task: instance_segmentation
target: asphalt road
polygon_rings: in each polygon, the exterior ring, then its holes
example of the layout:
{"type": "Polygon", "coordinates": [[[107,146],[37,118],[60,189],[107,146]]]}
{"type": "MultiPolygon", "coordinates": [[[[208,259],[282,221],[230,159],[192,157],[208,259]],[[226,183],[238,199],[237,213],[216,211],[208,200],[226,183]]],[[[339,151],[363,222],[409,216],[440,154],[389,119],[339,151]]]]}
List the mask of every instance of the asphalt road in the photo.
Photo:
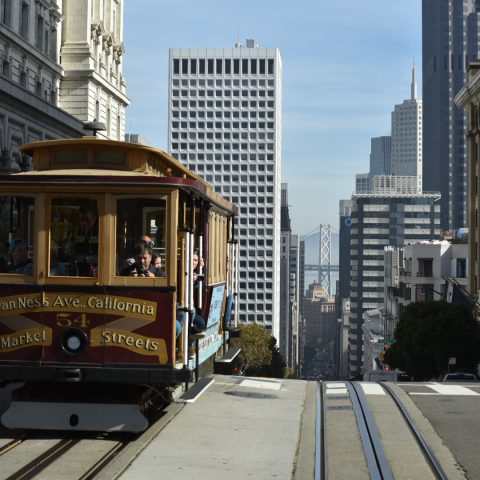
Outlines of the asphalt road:
{"type": "Polygon", "coordinates": [[[398,385],[408,394],[410,398],[429,421],[437,434],[447,446],[465,472],[466,478],[474,480],[480,479],[480,458],[479,454],[480,448],[480,383],[465,383],[461,384],[445,383],[425,383],[421,384],[414,383],[398,385]]]}

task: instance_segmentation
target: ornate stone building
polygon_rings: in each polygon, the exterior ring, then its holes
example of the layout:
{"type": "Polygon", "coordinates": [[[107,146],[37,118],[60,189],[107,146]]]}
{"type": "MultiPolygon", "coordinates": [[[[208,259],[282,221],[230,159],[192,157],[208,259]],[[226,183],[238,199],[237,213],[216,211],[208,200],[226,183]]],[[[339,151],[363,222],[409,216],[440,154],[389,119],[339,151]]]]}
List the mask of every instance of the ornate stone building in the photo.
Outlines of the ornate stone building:
{"type": "Polygon", "coordinates": [[[107,129],[103,134],[111,138],[123,139],[125,108],[129,102],[125,94],[125,83],[121,71],[121,63],[123,51],[122,38],[122,13],[120,0],[0,0],[0,170],[13,172],[30,169],[30,160],[20,153],[19,148],[21,144],[38,140],[81,136],[88,133],[84,128],[84,122],[97,120],[105,123],[107,129]]]}

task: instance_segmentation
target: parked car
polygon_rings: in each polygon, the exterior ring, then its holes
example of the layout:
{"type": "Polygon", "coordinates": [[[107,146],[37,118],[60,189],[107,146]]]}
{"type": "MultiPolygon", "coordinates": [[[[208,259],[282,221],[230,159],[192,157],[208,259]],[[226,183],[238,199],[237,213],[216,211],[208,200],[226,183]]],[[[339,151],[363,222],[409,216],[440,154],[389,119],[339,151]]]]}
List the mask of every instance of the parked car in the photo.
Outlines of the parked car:
{"type": "Polygon", "coordinates": [[[458,372],[456,373],[448,373],[444,376],[443,381],[444,382],[477,382],[478,380],[477,376],[475,374],[471,373],[462,373],[458,372]]]}

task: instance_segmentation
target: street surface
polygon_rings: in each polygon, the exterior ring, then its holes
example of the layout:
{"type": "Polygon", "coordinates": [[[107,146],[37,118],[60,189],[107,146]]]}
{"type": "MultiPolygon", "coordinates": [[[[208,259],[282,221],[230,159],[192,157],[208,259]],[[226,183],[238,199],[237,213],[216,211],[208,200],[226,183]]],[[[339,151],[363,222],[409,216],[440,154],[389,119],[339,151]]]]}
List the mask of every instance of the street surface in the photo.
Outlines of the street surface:
{"type": "MultiPolygon", "coordinates": [[[[165,423],[159,428],[152,428],[140,452],[132,448],[121,454],[95,478],[106,479],[171,478],[177,480],[199,477],[211,480],[261,479],[271,478],[304,480],[315,478],[317,401],[317,382],[297,380],[254,378],[215,375],[213,384],[193,403],[171,405],[171,412],[158,422],[165,423]]],[[[410,414],[450,480],[480,478],[480,438],[480,384],[432,383],[389,383],[410,414]]],[[[327,450],[326,461],[328,475],[334,479],[370,478],[346,382],[323,382],[325,408],[324,414],[327,450]]],[[[389,397],[378,384],[361,382],[360,386],[370,408],[394,478],[399,479],[433,478],[416,448],[416,444],[389,397]]],[[[0,410],[6,408],[8,393],[4,391],[0,398],[0,410]]],[[[13,432],[3,430],[0,440],[8,441],[13,432]]]]}

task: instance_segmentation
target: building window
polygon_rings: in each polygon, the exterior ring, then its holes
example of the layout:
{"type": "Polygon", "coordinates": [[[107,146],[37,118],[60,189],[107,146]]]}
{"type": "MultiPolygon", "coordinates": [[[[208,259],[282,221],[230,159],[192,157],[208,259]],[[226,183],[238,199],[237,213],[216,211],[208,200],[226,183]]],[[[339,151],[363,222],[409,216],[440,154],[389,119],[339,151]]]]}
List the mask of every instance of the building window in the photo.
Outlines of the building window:
{"type": "Polygon", "coordinates": [[[195,59],[191,59],[190,62],[190,73],[192,74],[196,74],[197,72],[197,60],[195,59]]]}
{"type": "Polygon", "coordinates": [[[9,27],[11,27],[11,4],[12,0],[4,0],[2,3],[3,9],[1,13],[1,22],[5,25],[9,27]]]}
{"type": "Polygon", "coordinates": [[[274,60],[272,59],[268,59],[268,74],[272,75],[274,72],[274,60]]]}
{"type": "Polygon", "coordinates": [[[39,15],[38,17],[37,15],[36,38],[36,47],[41,50],[43,50],[43,44],[44,34],[43,36],[44,30],[44,22],[43,17],[39,15]]]}
{"type": "Polygon", "coordinates": [[[28,26],[29,12],[29,7],[27,3],[22,3],[20,21],[20,35],[25,39],[29,38],[28,37],[28,32],[29,24],[28,26]]]}
{"type": "Polygon", "coordinates": [[[248,59],[242,59],[242,74],[247,75],[248,75],[248,59]]]}
{"type": "Polygon", "coordinates": [[[418,271],[417,276],[420,277],[432,277],[433,275],[433,259],[429,258],[419,258],[418,261],[418,271]]]}
{"type": "Polygon", "coordinates": [[[433,285],[431,284],[427,284],[423,285],[417,284],[416,289],[416,300],[417,302],[421,302],[433,300],[433,292],[434,294],[433,285]]]}
{"type": "Polygon", "coordinates": [[[214,63],[213,59],[208,59],[208,73],[209,75],[213,75],[214,71],[214,63]]]}
{"type": "Polygon", "coordinates": [[[457,258],[456,265],[456,277],[459,278],[466,278],[467,276],[467,263],[465,258],[457,258]]]}

